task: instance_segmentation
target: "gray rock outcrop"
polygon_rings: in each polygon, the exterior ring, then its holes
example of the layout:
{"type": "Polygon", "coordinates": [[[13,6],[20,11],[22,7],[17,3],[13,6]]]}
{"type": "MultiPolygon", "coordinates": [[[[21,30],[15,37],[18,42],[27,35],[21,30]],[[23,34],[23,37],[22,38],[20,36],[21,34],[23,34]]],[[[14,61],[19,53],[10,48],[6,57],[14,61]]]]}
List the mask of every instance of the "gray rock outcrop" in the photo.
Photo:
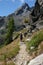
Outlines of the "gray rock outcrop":
{"type": "Polygon", "coordinates": [[[42,54],[38,56],[32,60],[30,62],[28,65],[43,65],[43,54],[42,54]]]}

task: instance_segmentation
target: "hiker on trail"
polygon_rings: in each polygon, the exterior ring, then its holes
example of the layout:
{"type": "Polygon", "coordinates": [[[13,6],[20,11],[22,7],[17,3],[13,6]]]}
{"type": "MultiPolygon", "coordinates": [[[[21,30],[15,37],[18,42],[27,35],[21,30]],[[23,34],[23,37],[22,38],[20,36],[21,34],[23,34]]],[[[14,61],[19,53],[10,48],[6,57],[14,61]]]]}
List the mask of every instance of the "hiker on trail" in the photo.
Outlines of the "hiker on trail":
{"type": "Polygon", "coordinates": [[[20,41],[24,40],[23,39],[23,36],[21,32],[20,33],[20,41]]]}
{"type": "Polygon", "coordinates": [[[27,33],[26,31],[24,34],[24,37],[26,37],[27,33]]]}

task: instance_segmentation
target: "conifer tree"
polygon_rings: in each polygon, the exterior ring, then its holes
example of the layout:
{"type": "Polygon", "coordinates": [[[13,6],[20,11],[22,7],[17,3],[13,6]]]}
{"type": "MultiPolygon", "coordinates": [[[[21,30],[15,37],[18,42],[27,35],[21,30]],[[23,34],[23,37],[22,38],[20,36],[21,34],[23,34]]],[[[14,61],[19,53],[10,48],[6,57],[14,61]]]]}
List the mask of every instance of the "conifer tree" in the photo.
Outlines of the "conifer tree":
{"type": "Polygon", "coordinates": [[[11,17],[8,23],[8,28],[6,37],[5,42],[5,44],[9,44],[12,40],[12,37],[14,29],[14,19],[12,18],[11,17]]]}

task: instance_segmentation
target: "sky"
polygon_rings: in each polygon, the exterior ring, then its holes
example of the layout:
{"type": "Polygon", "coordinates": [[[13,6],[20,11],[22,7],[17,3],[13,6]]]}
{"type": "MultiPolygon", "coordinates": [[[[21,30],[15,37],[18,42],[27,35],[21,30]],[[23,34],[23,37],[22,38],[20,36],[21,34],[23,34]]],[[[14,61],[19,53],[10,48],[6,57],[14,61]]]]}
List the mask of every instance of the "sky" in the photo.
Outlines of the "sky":
{"type": "Polygon", "coordinates": [[[26,2],[30,7],[34,6],[35,2],[35,0],[0,0],[0,16],[7,16],[15,11],[21,6],[22,6],[22,4],[26,2]]]}

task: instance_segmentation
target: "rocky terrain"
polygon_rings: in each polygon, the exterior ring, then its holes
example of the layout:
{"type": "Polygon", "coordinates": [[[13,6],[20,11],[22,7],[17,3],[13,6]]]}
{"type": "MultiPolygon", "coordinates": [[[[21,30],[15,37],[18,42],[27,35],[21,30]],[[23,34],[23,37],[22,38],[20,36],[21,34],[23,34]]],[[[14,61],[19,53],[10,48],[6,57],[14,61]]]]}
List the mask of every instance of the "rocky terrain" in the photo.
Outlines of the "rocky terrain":
{"type": "Polygon", "coordinates": [[[31,60],[29,64],[27,65],[43,65],[43,54],[40,55],[35,58],[36,59],[31,60]]]}
{"type": "MultiPolygon", "coordinates": [[[[14,23],[16,30],[20,30],[24,28],[25,26],[24,20],[27,18],[28,20],[29,18],[28,22],[29,20],[28,26],[32,27],[30,29],[32,28],[33,31],[34,28],[38,29],[43,28],[43,0],[36,0],[35,6],[31,8],[29,6],[27,3],[25,3],[13,13],[11,14],[6,17],[7,16],[1,17],[0,15],[0,34],[1,36],[4,30],[4,34],[7,32],[6,29],[7,31],[6,27],[8,23],[9,18],[12,17],[14,18],[14,23]]],[[[2,37],[1,38],[2,40],[2,37]]]]}
{"type": "Polygon", "coordinates": [[[15,63],[17,65],[22,65],[20,64],[24,65],[28,62],[26,61],[29,61],[29,57],[30,59],[28,52],[26,50],[26,46],[24,42],[20,42],[20,49],[19,53],[13,60],[15,63]],[[16,60],[14,60],[14,59],[15,59],[16,60]],[[26,63],[25,64],[25,62],[26,62],[26,63]]]}
{"type": "Polygon", "coordinates": [[[25,3],[13,13],[11,14],[6,17],[5,16],[3,17],[0,16],[0,30],[2,26],[3,27],[4,25],[4,28],[6,24],[4,23],[7,23],[10,17],[13,17],[15,22],[14,21],[16,28],[19,27],[23,26],[23,21],[25,18],[29,18],[30,10],[30,8],[27,3],[25,3]]]}
{"type": "MultiPolygon", "coordinates": [[[[0,53],[0,54],[3,54],[4,53],[6,57],[5,60],[7,60],[7,62],[5,61],[7,63],[11,61],[13,61],[14,64],[19,65],[43,65],[43,55],[42,52],[43,54],[43,43],[42,39],[43,41],[43,32],[40,30],[42,32],[37,32],[39,33],[35,34],[37,30],[41,29],[43,28],[43,0],[36,0],[35,6],[31,8],[29,6],[27,3],[25,3],[13,13],[7,16],[1,17],[0,15],[0,47],[2,43],[3,44],[5,40],[5,36],[7,31],[7,27],[10,17],[13,17],[14,21],[14,25],[16,29],[13,35],[15,38],[16,34],[17,36],[21,33],[19,32],[23,33],[24,37],[22,37],[27,39],[23,39],[23,42],[20,42],[20,37],[19,37],[16,39],[14,40],[13,38],[14,41],[10,44],[6,45],[3,49],[0,50],[2,53],[0,53]],[[21,49],[17,50],[18,48],[15,50],[14,50],[17,45],[15,46],[13,45],[18,44],[20,48],[21,49]],[[28,46],[29,47],[30,46],[30,50],[29,54],[28,51],[29,49],[27,48],[27,44],[28,44],[31,44],[29,45],[28,46]],[[42,40],[42,43],[42,44],[40,44],[38,48],[35,47],[37,47],[37,43],[40,43],[41,43],[42,40]],[[23,22],[25,21],[23,20],[28,19],[28,23],[23,22]],[[15,53],[16,53],[16,51],[20,52],[16,54],[18,55],[14,54],[17,56],[12,55],[15,53]],[[33,35],[34,35],[36,36],[32,38],[32,34],[33,35]],[[24,29],[26,29],[25,31],[24,33],[24,29]],[[23,31],[20,30],[23,29],[23,31]],[[31,41],[30,41],[31,39],[33,40],[31,41]],[[33,54],[30,53],[31,51],[32,53],[33,54]],[[29,41],[31,42],[29,43],[29,42],[29,41]],[[32,49],[33,47],[33,51],[32,49]],[[4,51],[5,49],[5,53],[4,51]],[[7,50],[7,54],[6,52],[7,50]],[[40,53],[41,55],[39,55],[40,53]],[[28,36],[25,36],[26,35],[28,36]]],[[[1,58],[2,55],[0,57],[1,58]]]]}
{"type": "Polygon", "coordinates": [[[7,16],[1,17],[0,15],[0,29],[3,29],[1,27],[5,28],[5,26],[8,21],[10,17],[13,17],[15,21],[14,23],[15,23],[16,28],[21,26],[24,25],[24,20],[25,18],[29,18],[33,20],[30,20],[30,24],[31,22],[36,24],[33,25],[37,24],[34,22],[41,23],[39,21],[43,20],[43,1],[42,0],[40,1],[41,0],[36,0],[35,6],[31,8],[29,6],[27,3],[25,3],[13,13],[9,15],[6,17],[7,16]]]}
{"type": "MultiPolygon", "coordinates": [[[[6,17],[7,16],[1,17],[0,15],[0,29],[6,28],[5,27],[10,17],[13,17],[15,21],[14,23],[15,23],[16,28],[19,27],[23,27],[24,23],[24,19],[27,18],[31,19],[30,22],[31,24],[31,22],[34,23],[35,26],[38,22],[39,23],[41,24],[40,20],[41,22],[43,19],[43,1],[42,0],[40,1],[41,0],[36,0],[35,6],[31,8],[29,6],[27,3],[25,3],[13,13],[9,15],[6,17]]],[[[43,23],[43,22],[42,21],[42,23],[43,23]]]]}
{"type": "Polygon", "coordinates": [[[14,21],[14,23],[16,30],[20,30],[24,28],[24,24],[23,20],[26,18],[29,18],[30,10],[30,9],[27,3],[24,3],[22,6],[13,13],[7,16],[8,17],[5,16],[1,17],[0,15],[0,43],[1,41],[0,45],[3,41],[1,40],[3,40],[3,36],[6,37],[4,36],[7,31],[7,27],[8,23],[10,17],[13,17],[14,21]],[[25,15],[25,13],[26,13],[26,14],[25,15]]]}
{"type": "Polygon", "coordinates": [[[31,14],[32,21],[34,22],[34,25],[37,25],[35,26],[39,28],[40,25],[40,29],[42,25],[43,27],[43,3],[42,5],[43,1],[41,0],[36,0],[35,6],[31,14]]]}

